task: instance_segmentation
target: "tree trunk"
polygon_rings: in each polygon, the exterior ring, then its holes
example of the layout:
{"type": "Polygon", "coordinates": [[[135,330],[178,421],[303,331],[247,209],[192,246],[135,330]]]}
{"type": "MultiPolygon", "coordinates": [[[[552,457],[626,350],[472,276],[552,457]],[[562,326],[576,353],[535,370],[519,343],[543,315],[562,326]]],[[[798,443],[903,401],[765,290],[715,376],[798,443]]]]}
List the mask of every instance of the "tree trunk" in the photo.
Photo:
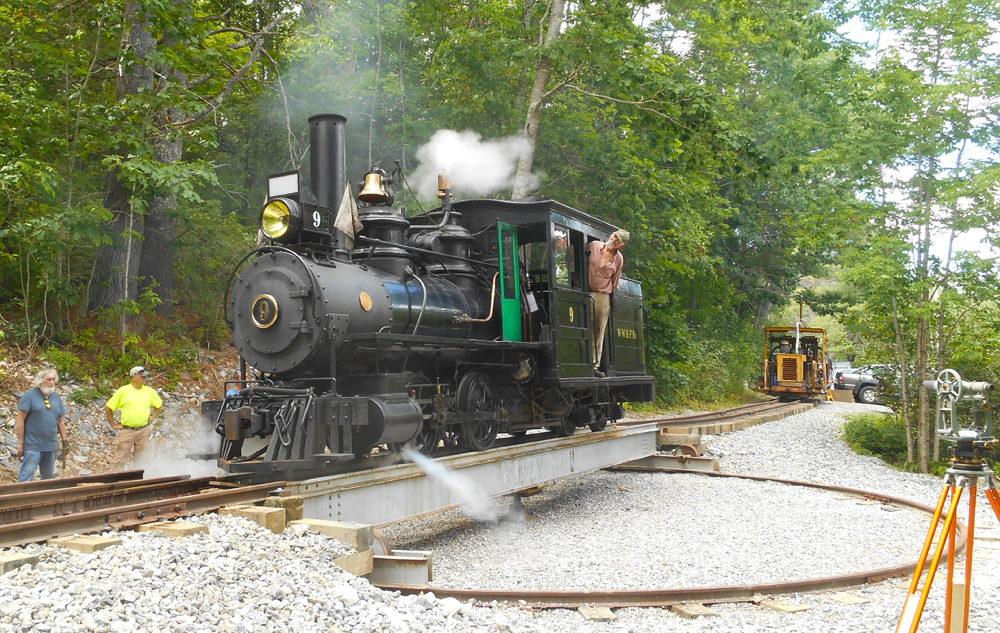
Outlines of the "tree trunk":
{"type": "Polygon", "coordinates": [[[528,142],[528,149],[518,160],[511,200],[523,199],[529,194],[532,183],[531,173],[538,136],[541,108],[546,94],[546,87],[551,73],[552,61],[548,54],[548,47],[558,38],[564,15],[564,0],[551,0],[549,10],[549,23],[538,61],[524,128],[525,137],[528,142]]]}
{"type": "Polygon", "coordinates": [[[113,212],[113,217],[107,228],[112,240],[111,244],[101,246],[97,249],[87,306],[88,312],[117,305],[121,302],[136,296],[136,280],[141,244],[134,236],[142,234],[142,217],[134,212],[130,199],[130,192],[118,179],[119,170],[115,169],[106,178],[104,206],[113,212]]]}
{"type": "MultiPolygon", "coordinates": [[[[929,423],[929,402],[927,389],[919,388],[918,395],[918,470],[922,473],[930,473],[930,449],[935,433],[929,423]]],[[[926,317],[920,315],[918,319],[917,364],[917,384],[921,386],[926,378],[928,353],[927,346],[927,335],[928,325],[926,317]]]]}
{"type": "Polygon", "coordinates": [[[900,394],[907,447],[907,462],[911,464],[914,460],[914,440],[912,430],[910,413],[911,409],[910,396],[908,390],[907,377],[906,348],[899,317],[897,298],[894,296],[892,300],[893,306],[893,322],[895,331],[897,354],[900,376],[900,394]]]}
{"type": "Polygon", "coordinates": [[[754,318],[754,329],[762,327],[769,315],[772,307],[772,301],[764,301],[756,307],[754,318]]]}
{"type": "MultiPolygon", "coordinates": [[[[939,302],[939,309],[937,327],[937,372],[946,367],[946,354],[944,334],[944,324],[946,304],[944,296],[944,287],[939,302]]],[[[940,442],[937,441],[937,415],[934,415],[934,420],[931,431],[933,439],[932,442],[932,461],[940,461],[940,442]]],[[[944,277],[947,279],[947,272],[944,277]]]]}
{"type": "MultiPolygon", "coordinates": [[[[918,319],[918,348],[917,352],[919,396],[919,418],[918,422],[923,433],[919,456],[919,472],[929,473],[933,447],[937,442],[937,422],[931,420],[929,407],[930,403],[927,389],[922,387],[927,377],[929,354],[930,323],[924,311],[932,299],[931,291],[924,289],[917,303],[918,319]]],[[[936,172],[937,157],[932,152],[927,158],[928,168],[926,174],[918,174],[921,206],[923,212],[918,258],[919,281],[928,282],[930,268],[931,228],[933,217],[933,205],[932,188],[928,182],[936,172]]]]}
{"type": "MultiPolygon", "coordinates": [[[[944,264],[944,272],[942,280],[939,284],[940,290],[940,296],[937,323],[937,361],[936,370],[939,372],[947,367],[948,361],[947,337],[945,332],[946,312],[946,293],[950,280],[950,270],[955,233],[953,228],[949,235],[947,253],[944,264]]],[[[935,416],[935,437],[933,447],[933,461],[940,461],[940,442],[937,441],[936,430],[938,424],[935,416]]],[[[953,207],[952,212],[951,223],[953,227],[957,222],[957,209],[953,207]]]]}
{"type": "MultiPolygon", "coordinates": [[[[114,306],[122,301],[136,298],[136,273],[138,268],[140,245],[136,238],[141,238],[143,230],[142,218],[136,213],[132,192],[126,183],[119,179],[120,171],[116,168],[108,174],[105,184],[104,206],[113,214],[108,227],[112,243],[97,248],[94,270],[89,290],[87,309],[91,311],[114,306]]],[[[120,102],[144,89],[152,89],[154,77],[151,67],[143,62],[155,51],[156,41],[147,29],[148,23],[141,14],[142,2],[133,0],[125,3],[123,21],[126,25],[119,60],[121,70],[116,87],[116,102],[120,102]]],[[[119,156],[126,156],[129,148],[123,146],[118,150],[119,156]]]]}
{"type": "MultiPolygon", "coordinates": [[[[164,192],[156,192],[146,213],[144,240],[138,272],[141,282],[141,289],[153,286],[161,301],[157,308],[157,313],[166,317],[172,316],[174,312],[174,243],[176,236],[177,219],[170,215],[176,203],[176,197],[164,192]]],[[[180,133],[171,133],[167,125],[180,114],[170,110],[168,115],[160,114],[157,118],[157,125],[162,133],[153,143],[154,159],[163,164],[174,164],[180,160],[183,148],[183,141],[180,133]]]]}

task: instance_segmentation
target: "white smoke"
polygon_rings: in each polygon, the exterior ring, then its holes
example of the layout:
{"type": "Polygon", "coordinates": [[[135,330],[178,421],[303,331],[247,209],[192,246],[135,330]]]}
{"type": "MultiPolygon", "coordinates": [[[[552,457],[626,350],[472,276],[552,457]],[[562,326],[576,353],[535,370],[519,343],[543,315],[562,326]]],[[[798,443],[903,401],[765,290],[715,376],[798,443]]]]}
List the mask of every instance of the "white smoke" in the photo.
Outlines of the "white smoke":
{"type": "Polygon", "coordinates": [[[491,504],[489,497],[476,488],[475,483],[464,475],[454,471],[414,450],[408,447],[404,447],[402,454],[404,458],[418,466],[427,476],[448,488],[463,505],[462,510],[467,516],[482,521],[496,522],[499,517],[499,512],[491,504]]]}
{"type": "Polygon", "coordinates": [[[212,461],[193,460],[182,457],[150,458],[144,458],[134,464],[134,468],[143,470],[145,479],[184,475],[188,475],[194,478],[219,475],[225,473],[212,461]]]}
{"type": "MultiPolygon", "coordinates": [[[[518,160],[530,153],[530,145],[525,137],[515,136],[493,141],[483,140],[481,135],[472,131],[439,130],[433,134],[430,140],[415,152],[420,165],[407,178],[421,200],[433,198],[437,191],[437,175],[443,171],[448,174],[453,193],[483,196],[512,186],[518,160]]],[[[528,184],[528,189],[536,188],[539,180],[531,174],[528,184]]]]}
{"type": "MultiPolygon", "coordinates": [[[[133,468],[144,470],[144,479],[184,475],[195,477],[215,476],[224,474],[214,459],[208,460],[194,460],[185,456],[189,454],[218,454],[220,441],[220,436],[213,429],[201,428],[194,436],[184,439],[175,438],[175,431],[170,431],[169,437],[163,437],[162,432],[151,441],[150,447],[142,458],[133,464],[133,468]]],[[[176,415],[166,415],[165,418],[178,424],[176,415]]]]}

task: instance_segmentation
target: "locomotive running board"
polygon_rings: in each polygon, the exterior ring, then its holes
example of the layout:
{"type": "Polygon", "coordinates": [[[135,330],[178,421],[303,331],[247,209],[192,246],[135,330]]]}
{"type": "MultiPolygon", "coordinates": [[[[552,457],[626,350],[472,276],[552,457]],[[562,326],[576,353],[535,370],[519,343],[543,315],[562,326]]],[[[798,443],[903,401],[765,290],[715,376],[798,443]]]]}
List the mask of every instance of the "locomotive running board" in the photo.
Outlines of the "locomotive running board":
{"type": "Polygon", "coordinates": [[[431,460],[430,477],[416,465],[409,463],[363,471],[288,483],[281,495],[303,498],[304,518],[352,522],[382,526],[461,506],[471,501],[513,493],[570,476],[624,463],[655,454],[657,425],[651,423],[594,433],[582,433],[573,437],[552,439],[431,460]],[[456,473],[465,482],[450,488],[443,480],[456,473]],[[476,491],[477,499],[464,498],[457,490],[470,489],[476,491]]]}

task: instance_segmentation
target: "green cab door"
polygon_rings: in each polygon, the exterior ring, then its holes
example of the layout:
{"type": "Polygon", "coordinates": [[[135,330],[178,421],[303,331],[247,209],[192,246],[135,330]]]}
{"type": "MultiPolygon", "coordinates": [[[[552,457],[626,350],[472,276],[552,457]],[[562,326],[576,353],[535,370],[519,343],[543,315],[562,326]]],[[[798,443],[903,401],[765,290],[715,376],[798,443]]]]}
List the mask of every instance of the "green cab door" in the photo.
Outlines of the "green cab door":
{"type": "Polygon", "coordinates": [[[520,288],[520,278],[519,263],[517,255],[517,240],[516,227],[498,221],[498,226],[500,250],[501,310],[503,339],[509,341],[522,341],[522,318],[520,288]]]}

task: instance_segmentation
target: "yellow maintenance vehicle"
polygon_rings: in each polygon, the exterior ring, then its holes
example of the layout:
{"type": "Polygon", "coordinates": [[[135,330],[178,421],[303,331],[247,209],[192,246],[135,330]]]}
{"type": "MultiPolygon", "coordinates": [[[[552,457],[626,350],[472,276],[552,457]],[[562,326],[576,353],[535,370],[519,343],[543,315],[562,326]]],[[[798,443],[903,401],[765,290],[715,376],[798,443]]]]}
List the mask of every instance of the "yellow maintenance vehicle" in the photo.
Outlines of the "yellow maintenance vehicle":
{"type": "Polygon", "coordinates": [[[803,327],[800,322],[793,327],[765,327],[764,393],[786,401],[818,397],[826,400],[830,391],[830,362],[827,353],[827,335],[824,329],[803,327]]]}

